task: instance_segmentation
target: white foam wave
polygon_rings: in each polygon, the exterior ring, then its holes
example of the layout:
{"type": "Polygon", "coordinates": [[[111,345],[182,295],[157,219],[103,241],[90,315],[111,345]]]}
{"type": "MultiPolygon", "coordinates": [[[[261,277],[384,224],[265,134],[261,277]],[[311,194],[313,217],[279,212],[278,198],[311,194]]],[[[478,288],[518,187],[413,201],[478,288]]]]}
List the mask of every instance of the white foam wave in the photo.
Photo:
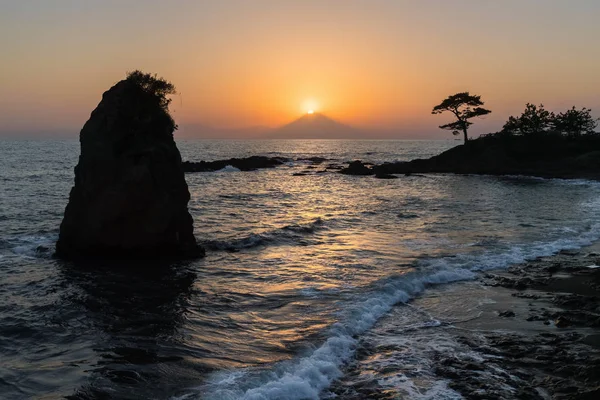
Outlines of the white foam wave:
{"type": "Polygon", "coordinates": [[[8,242],[13,253],[22,256],[30,258],[47,257],[51,257],[55,243],[58,238],[56,235],[33,235],[31,236],[23,236],[6,241],[8,242]]]}
{"type": "Polygon", "coordinates": [[[463,268],[472,271],[481,271],[504,268],[510,265],[520,263],[540,257],[554,254],[562,250],[572,250],[581,248],[592,244],[600,238],[600,224],[593,224],[585,231],[580,233],[576,233],[572,230],[564,230],[564,234],[571,234],[571,237],[563,237],[547,242],[536,242],[526,245],[514,245],[502,251],[485,251],[479,252],[458,254],[454,256],[423,260],[419,263],[421,268],[463,268]]]}
{"type": "Polygon", "coordinates": [[[331,327],[328,339],[311,354],[289,363],[283,363],[262,378],[266,381],[253,387],[247,387],[245,382],[240,384],[237,379],[233,380],[229,374],[216,375],[208,385],[199,389],[207,399],[237,399],[252,400],[285,399],[291,400],[310,399],[318,399],[321,392],[342,375],[341,367],[354,355],[359,335],[370,328],[397,303],[406,302],[424,290],[427,285],[445,283],[474,278],[474,273],[468,270],[458,269],[453,271],[448,270],[438,271],[430,275],[414,274],[394,278],[384,283],[382,288],[363,300],[350,307],[345,318],[331,327]]]}
{"type": "Polygon", "coordinates": [[[226,165],[225,167],[219,170],[213,172],[240,172],[241,170],[231,165],[226,165]]]}

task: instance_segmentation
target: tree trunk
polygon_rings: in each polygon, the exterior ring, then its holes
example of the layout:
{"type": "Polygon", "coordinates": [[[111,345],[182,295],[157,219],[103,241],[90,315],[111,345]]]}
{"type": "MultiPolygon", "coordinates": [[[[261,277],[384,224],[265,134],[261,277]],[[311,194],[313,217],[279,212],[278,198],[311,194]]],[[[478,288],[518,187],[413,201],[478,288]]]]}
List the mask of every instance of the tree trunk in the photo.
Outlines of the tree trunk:
{"type": "Polygon", "coordinates": [[[467,131],[467,129],[465,128],[463,128],[464,138],[464,144],[466,144],[468,140],[467,131]]]}

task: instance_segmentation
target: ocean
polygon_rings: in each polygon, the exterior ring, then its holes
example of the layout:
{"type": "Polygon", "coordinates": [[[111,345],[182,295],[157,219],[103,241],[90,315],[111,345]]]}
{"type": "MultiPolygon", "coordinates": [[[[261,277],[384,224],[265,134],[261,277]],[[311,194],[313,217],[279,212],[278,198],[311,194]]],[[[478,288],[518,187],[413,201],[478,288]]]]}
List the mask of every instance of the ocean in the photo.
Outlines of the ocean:
{"type": "Polygon", "coordinates": [[[460,399],[444,379],[435,376],[431,349],[453,349],[458,339],[445,328],[458,318],[475,318],[465,305],[486,301],[484,292],[465,284],[481,273],[567,249],[576,249],[600,239],[600,184],[588,181],[442,174],[402,176],[392,181],[322,172],[327,164],[340,164],[357,159],[375,163],[429,157],[460,143],[456,141],[309,141],[295,140],[255,141],[177,140],[183,160],[196,161],[260,155],[290,159],[281,167],[243,173],[230,166],[218,172],[187,174],[196,238],[208,249],[205,259],[163,265],[92,262],[82,267],[51,258],[79,154],[78,140],[1,140],[0,148],[0,399],[60,398],[83,399],[344,399],[350,380],[369,381],[400,399],[460,399]],[[397,351],[377,350],[362,358],[361,348],[384,349],[391,343],[397,351]],[[304,159],[317,156],[327,158],[321,166],[304,159]]]}

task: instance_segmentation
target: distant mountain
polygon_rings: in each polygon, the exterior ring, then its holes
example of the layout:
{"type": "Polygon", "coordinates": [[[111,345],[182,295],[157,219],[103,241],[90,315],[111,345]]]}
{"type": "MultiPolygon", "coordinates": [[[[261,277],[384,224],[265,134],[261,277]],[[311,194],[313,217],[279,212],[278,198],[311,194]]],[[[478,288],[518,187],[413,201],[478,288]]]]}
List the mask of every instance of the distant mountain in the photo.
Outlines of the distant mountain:
{"type": "Polygon", "coordinates": [[[175,132],[176,137],[181,139],[192,138],[217,139],[320,139],[352,139],[365,137],[365,132],[336,121],[323,114],[317,113],[305,115],[285,125],[275,129],[261,126],[241,128],[216,128],[211,126],[198,124],[186,125],[181,126],[179,130],[175,132]]]}
{"type": "Polygon", "coordinates": [[[218,128],[207,125],[195,124],[190,125],[185,125],[175,132],[176,137],[183,139],[191,138],[214,139],[243,139],[264,137],[268,133],[273,130],[272,128],[259,126],[240,128],[218,128]]]}
{"type": "Polygon", "coordinates": [[[347,139],[358,138],[363,136],[361,131],[336,121],[320,113],[307,114],[287,124],[268,133],[266,137],[276,139],[347,139]]]}

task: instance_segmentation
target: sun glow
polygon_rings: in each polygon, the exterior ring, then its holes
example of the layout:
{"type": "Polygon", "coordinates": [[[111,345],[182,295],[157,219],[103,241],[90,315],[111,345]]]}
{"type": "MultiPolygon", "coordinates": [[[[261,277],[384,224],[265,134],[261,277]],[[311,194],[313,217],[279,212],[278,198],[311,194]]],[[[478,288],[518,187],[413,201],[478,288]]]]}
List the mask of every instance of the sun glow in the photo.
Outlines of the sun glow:
{"type": "Polygon", "coordinates": [[[310,115],[316,113],[319,109],[319,105],[317,101],[313,98],[309,99],[307,99],[302,103],[301,108],[303,111],[310,115]]]}

